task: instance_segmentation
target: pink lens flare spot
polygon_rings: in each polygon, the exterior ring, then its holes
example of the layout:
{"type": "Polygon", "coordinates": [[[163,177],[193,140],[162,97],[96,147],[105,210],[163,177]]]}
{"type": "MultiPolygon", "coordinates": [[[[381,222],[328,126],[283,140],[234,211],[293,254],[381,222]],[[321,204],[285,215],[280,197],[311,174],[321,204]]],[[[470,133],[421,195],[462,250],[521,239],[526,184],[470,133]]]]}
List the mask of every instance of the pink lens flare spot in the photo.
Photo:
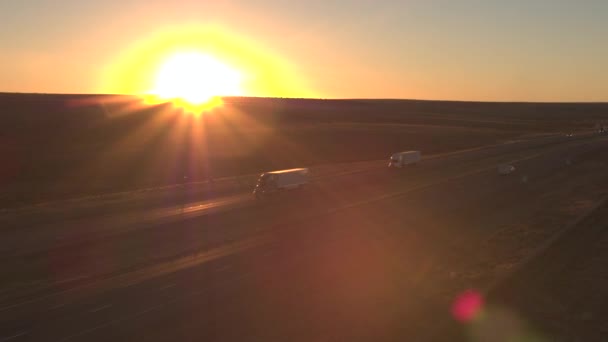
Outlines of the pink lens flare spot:
{"type": "Polygon", "coordinates": [[[452,305],[452,313],[455,319],[461,322],[468,322],[474,319],[478,314],[481,310],[483,305],[483,299],[481,295],[477,291],[471,290],[467,290],[456,297],[452,305]]]}

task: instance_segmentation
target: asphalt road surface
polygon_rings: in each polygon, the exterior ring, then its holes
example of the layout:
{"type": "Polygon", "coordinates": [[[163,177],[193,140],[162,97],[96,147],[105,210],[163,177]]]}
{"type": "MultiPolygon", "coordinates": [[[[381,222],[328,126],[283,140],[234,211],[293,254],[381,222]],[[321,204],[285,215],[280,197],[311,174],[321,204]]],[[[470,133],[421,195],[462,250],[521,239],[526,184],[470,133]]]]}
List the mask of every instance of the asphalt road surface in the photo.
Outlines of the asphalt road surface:
{"type": "Polygon", "coordinates": [[[522,340],[536,335],[538,340],[587,341],[605,341],[608,337],[608,270],[605,265],[608,258],[608,202],[604,200],[577,224],[560,234],[528,262],[490,292],[488,297],[490,305],[485,319],[477,323],[472,333],[482,337],[496,335],[496,328],[509,321],[512,328],[508,333],[503,332],[505,338],[522,340]]]}
{"type": "Polygon", "coordinates": [[[82,217],[73,208],[46,213],[31,211],[4,214],[0,219],[0,267],[3,271],[0,292],[0,341],[216,340],[221,341],[309,341],[450,340],[439,328],[454,320],[450,308],[456,295],[471,288],[482,288],[509,270],[500,262],[508,259],[514,264],[525,258],[527,252],[576,219],[604,195],[608,173],[607,138],[593,134],[572,137],[550,136],[428,158],[417,166],[401,170],[388,170],[384,161],[344,165],[329,172],[318,172],[311,187],[296,196],[285,196],[260,204],[245,192],[215,198],[129,210],[117,207],[82,217]],[[496,166],[502,163],[512,163],[517,170],[509,176],[498,176],[496,166]]]}

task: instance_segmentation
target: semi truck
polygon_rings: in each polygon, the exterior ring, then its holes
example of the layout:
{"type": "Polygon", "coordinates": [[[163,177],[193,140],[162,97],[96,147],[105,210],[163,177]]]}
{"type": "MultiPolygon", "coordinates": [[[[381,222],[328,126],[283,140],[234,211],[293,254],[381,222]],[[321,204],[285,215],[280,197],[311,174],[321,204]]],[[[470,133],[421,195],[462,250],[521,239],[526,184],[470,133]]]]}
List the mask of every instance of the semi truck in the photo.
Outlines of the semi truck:
{"type": "Polygon", "coordinates": [[[253,193],[256,199],[262,199],[279,194],[280,193],[304,188],[310,181],[310,173],[308,168],[295,168],[293,169],[281,170],[266,172],[262,173],[259,177],[253,193]]]}
{"type": "Polygon", "coordinates": [[[416,165],[421,159],[421,151],[405,151],[404,152],[400,152],[392,154],[388,166],[390,168],[400,168],[404,167],[408,165],[416,165]]]}

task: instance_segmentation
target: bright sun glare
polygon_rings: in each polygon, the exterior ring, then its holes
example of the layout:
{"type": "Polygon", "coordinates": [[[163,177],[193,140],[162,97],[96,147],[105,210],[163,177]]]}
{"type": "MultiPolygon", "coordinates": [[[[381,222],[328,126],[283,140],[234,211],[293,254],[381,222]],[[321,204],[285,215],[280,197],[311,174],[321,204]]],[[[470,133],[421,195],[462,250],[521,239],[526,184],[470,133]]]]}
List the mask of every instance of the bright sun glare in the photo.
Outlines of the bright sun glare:
{"type": "Polygon", "coordinates": [[[163,100],[171,100],[175,103],[184,102],[191,106],[199,107],[211,103],[217,96],[241,95],[241,77],[240,73],[211,56],[199,52],[177,53],[164,62],[158,72],[156,78],[155,87],[151,92],[163,100]]]}

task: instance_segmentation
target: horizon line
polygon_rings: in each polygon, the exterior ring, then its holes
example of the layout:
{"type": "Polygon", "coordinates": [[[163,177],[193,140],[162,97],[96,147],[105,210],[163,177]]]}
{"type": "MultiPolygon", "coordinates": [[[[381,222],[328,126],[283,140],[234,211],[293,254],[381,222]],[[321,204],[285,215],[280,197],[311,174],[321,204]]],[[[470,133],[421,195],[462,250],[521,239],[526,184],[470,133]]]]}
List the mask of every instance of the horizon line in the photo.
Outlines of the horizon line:
{"type": "MultiPolygon", "coordinates": [[[[359,98],[349,97],[340,98],[288,97],[256,96],[230,95],[224,96],[214,96],[224,99],[236,98],[251,99],[297,100],[324,101],[383,101],[438,102],[478,103],[515,104],[608,104],[608,100],[602,101],[533,101],[511,100],[466,100],[444,99],[427,99],[405,98],[394,98],[390,97],[384,98],[369,98],[363,97],[359,98]]],[[[142,97],[151,94],[127,94],[81,93],[23,92],[0,91],[0,95],[35,95],[58,96],[81,96],[134,97],[142,97]]],[[[166,101],[171,103],[171,100],[166,101]]]]}

